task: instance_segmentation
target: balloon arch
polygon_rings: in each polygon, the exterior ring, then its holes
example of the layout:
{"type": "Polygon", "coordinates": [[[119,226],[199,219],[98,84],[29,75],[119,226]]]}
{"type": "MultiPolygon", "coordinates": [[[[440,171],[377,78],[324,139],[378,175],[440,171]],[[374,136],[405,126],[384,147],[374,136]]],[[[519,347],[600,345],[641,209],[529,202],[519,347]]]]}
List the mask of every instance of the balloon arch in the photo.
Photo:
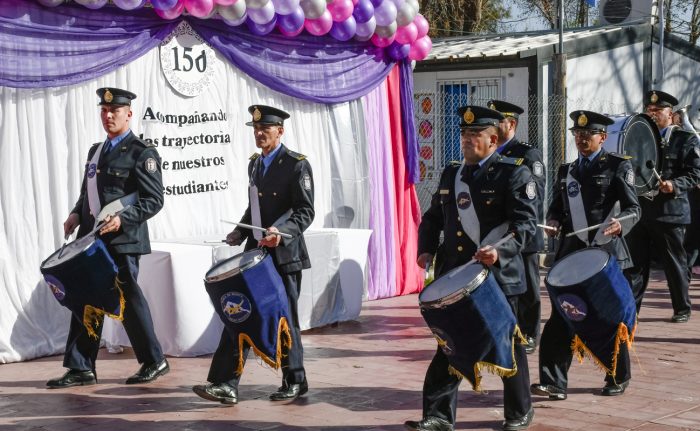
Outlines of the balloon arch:
{"type": "MultiPolygon", "coordinates": [[[[284,36],[292,38],[305,31],[316,36],[329,35],[342,42],[354,38],[360,41],[370,41],[377,47],[386,48],[390,57],[395,60],[409,59],[417,61],[425,59],[433,46],[428,34],[429,23],[418,11],[419,7],[418,0],[111,0],[118,8],[130,10],[151,6],[161,18],[168,20],[177,18],[184,12],[201,19],[221,19],[230,26],[246,25],[253,34],[265,35],[277,29],[284,36]]],[[[109,0],[73,0],[87,8],[98,9],[107,4],[109,0]]],[[[37,0],[40,4],[51,7],[60,5],[67,0],[37,0]]]]}

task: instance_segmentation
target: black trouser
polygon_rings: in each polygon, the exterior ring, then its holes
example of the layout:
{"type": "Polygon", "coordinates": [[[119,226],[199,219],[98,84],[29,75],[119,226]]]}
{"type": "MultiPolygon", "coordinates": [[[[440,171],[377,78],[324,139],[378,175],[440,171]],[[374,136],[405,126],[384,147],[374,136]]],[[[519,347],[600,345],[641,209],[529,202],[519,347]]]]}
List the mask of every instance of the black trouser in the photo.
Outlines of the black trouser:
{"type": "MultiPolygon", "coordinates": [[[[458,395],[458,388],[462,379],[449,373],[449,362],[442,349],[438,347],[426,373],[423,390],[423,417],[436,417],[455,424],[458,395]]],[[[514,352],[518,371],[513,377],[502,377],[504,388],[504,415],[507,420],[523,418],[532,407],[529,389],[529,372],[527,358],[524,347],[516,340],[514,352]]],[[[514,313],[517,313],[518,305],[518,296],[511,296],[508,300],[514,313]]]]}
{"type": "Polygon", "coordinates": [[[643,219],[636,224],[625,238],[632,257],[633,267],[625,269],[624,273],[631,285],[637,308],[637,312],[639,312],[645,291],[648,285],[652,250],[657,250],[662,263],[671,297],[674,314],[688,314],[691,310],[691,304],[688,289],[688,265],[686,253],[683,244],[685,229],[684,225],[666,223],[655,221],[647,221],[643,219]]]}
{"type": "Polygon", "coordinates": [[[522,333],[527,336],[537,339],[540,333],[541,306],[540,289],[539,259],[537,251],[529,253],[522,253],[525,270],[524,272],[525,282],[527,290],[519,299],[517,320],[522,333]]]}
{"type": "MultiPolygon", "coordinates": [[[[571,345],[574,335],[565,321],[557,310],[553,308],[549,320],[545,323],[540,340],[539,355],[539,370],[540,384],[555,386],[563,391],[567,391],[568,379],[568,372],[573,356],[571,345]]],[[[629,352],[626,343],[621,343],[619,353],[615,379],[608,375],[604,376],[607,383],[620,383],[628,381],[631,377],[629,352]]]]}
{"type": "MultiPolygon", "coordinates": [[[[303,364],[303,352],[298,315],[298,301],[301,284],[302,272],[299,271],[287,274],[280,274],[284,285],[289,306],[289,326],[292,343],[291,349],[282,349],[282,364],[283,382],[290,384],[300,384],[306,380],[305,372],[303,364]]],[[[239,355],[242,355],[244,365],[250,348],[246,345],[241,352],[236,338],[232,337],[228,330],[224,329],[221,335],[220,342],[213,356],[207,380],[212,383],[227,383],[237,388],[242,375],[235,374],[239,361],[239,355]]]]}
{"type": "MultiPolygon", "coordinates": [[[[111,253],[118,268],[118,276],[125,299],[125,303],[123,325],[131,343],[137,359],[140,364],[151,364],[159,361],[164,358],[161,347],[156,337],[149,307],[141,289],[137,283],[140,256],[111,253]]],[[[102,319],[94,328],[99,338],[92,338],[88,334],[80,319],[73,315],[71,321],[63,363],[64,367],[77,370],[95,370],[95,363],[99,348],[101,332],[103,325],[102,319]]]]}
{"type": "Polygon", "coordinates": [[[684,248],[685,248],[688,261],[688,281],[692,280],[692,268],[695,264],[700,254],[700,189],[695,188],[688,192],[688,198],[690,203],[691,215],[691,223],[687,226],[684,241],[684,248]]]}

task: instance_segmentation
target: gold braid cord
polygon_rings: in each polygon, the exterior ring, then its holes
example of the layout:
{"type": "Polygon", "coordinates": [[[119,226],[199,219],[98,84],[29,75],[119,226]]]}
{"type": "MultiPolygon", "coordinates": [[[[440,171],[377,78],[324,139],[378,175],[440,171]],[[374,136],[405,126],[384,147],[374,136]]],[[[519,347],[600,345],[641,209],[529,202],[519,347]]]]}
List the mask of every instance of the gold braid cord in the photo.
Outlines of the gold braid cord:
{"type": "Polygon", "coordinates": [[[120,304],[120,311],[118,315],[106,311],[100,308],[95,307],[91,305],[85,305],[83,316],[83,324],[87,330],[89,336],[97,339],[98,337],[95,328],[100,326],[103,323],[105,315],[123,322],[123,320],[125,305],[125,300],[123,291],[121,287],[123,283],[119,281],[118,277],[115,277],[114,288],[119,292],[120,304]]]}
{"type": "MultiPolygon", "coordinates": [[[[271,358],[258,349],[258,348],[247,334],[243,333],[239,334],[238,343],[239,341],[239,352],[243,351],[246,344],[253,349],[256,355],[260,358],[269,366],[274,369],[278,369],[281,367],[282,351],[283,345],[288,348],[291,348],[292,342],[290,331],[286,317],[281,317],[278,326],[275,358],[271,358]]],[[[239,359],[236,374],[240,376],[243,373],[244,359],[243,355],[239,355],[239,359]]]]}
{"type": "Polygon", "coordinates": [[[612,368],[606,367],[600,359],[590,351],[583,341],[576,334],[572,341],[571,348],[572,352],[577,358],[580,364],[583,362],[584,357],[589,357],[599,369],[614,378],[615,378],[620,346],[620,343],[624,342],[631,349],[634,339],[634,335],[637,325],[635,321],[635,325],[630,332],[624,323],[619,323],[615,339],[615,345],[612,357],[612,368]]]}
{"type": "MultiPolygon", "coordinates": [[[[472,382],[472,389],[477,392],[483,392],[481,385],[482,376],[481,371],[483,370],[500,377],[511,377],[517,374],[518,369],[514,352],[516,340],[521,344],[525,344],[528,342],[517,325],[516,326],[511,339],[511,350],[512,360],[514,365],[513,368],[505,368],[489,362],[483,361],[479,361],[474,364],[474,368],[475,382],[472,382]]],[[[452,366],[449,366],[448,370],[449,374],[465,379],[465,376],[452,366]]]]}

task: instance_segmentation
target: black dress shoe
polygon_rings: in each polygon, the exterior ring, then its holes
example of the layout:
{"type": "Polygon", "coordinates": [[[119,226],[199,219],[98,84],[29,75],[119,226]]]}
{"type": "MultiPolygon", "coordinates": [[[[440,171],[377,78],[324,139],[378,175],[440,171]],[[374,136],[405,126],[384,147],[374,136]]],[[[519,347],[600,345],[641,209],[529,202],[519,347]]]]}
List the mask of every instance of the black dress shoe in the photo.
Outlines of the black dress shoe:
{"type": "Polygon", "coordinates": [[[524,345],[525,351],[528,354],[534,353],[536,349],[536,339],[532,337],[528,336],[527,338],[526,336],[527,344],[524,345]]]}
{"type": "Polygon", "coordinates": [[[212,401],[217,401],[223,404],[236,404],[238,401],[238,393],[236,388],[226,383],[212,383],[205,385],[194,385],[192,391],[202,398],[212,401]]]}
{"type": "Polygon", "coordinates": [[[534,410],[532,407],[529,412],[524,416],[518,419],[509,420],[505,420],[503,424],[503,431],[513,431],[522,430],[528,428],[531,423],[534,416],[534,410]]]}
{"type": "Polygon", "coordinates": [[[548,396],[550,400],[563,400],[567,399],[567,395],[565,391],[551,385],[534,384],[530,386],[530,390],[531,394],[544,396],[548,396]]]}
{"type": "Polygon", "coordinates": [[[55,389],[75,386],[90,385],[96,384],[97,380],[94,372],[89,370],[85,371],[70,369],[61,377],[47,381],[46,386],[50,389],[55,389]]]}
{"type": "Polygon", "coordinates": [[[272,401],[291,401],[308,392],[308,384],[306,380],[300,384],[290,384],[284,383],[283,386],[279,387],[277,391],[269,395],[269,399],[272,401]]]}
{"type": "Polygon", "coordinates": [[[622,395],[625,391],[626,388],[629,384],[629,380],[619,384],[611,383],[613,382],[606,383],[606,385],[601,391],[601,395],[606,396],[615,396],[622,395]]]}
{"type": "Polygon", "coordinates": [[[435,417],[427,417],[419,421],[406,421],[404,424],[406,429],[416,431],[453,431],[454,428],[453,425],[445,420],[435,417]]]}
{"type": "Polygon", "coordinates": [[[169,364],[165,358],[160,361],[147,365],[142,365],[139,371],[126,380],[126,384],[137,384],[150,382],[163,375],[167,374],[169,371],[169,364]]]}
{"type": "Polygon", "coordinates": [[[672,316],[671,321],[674,323],[684,323],[688,322],[690,317],[690,313],[677,313],[672,316]]]}

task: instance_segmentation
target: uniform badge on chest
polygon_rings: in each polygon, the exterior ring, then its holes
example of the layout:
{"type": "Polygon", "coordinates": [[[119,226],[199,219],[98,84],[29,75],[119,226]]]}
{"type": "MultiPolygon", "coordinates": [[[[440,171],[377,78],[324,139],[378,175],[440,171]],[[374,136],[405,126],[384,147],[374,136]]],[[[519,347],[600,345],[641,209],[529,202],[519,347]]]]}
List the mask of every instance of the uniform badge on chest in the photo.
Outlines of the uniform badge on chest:
{"type": "Polygon", "coordinates": [[[578,182],[574,181],[573,181],[567,185],[567,192],[569,197],[575,197],[579,194],[580,190],[580,186],[578,182]]]}
{"type": "Polygon", "coordinates": [[[470,194],[466,192],[460,192],[457,198],[457,204],[459,208],[463,210],[469,208],[472,202],[470,194]]]}
{"type": "Polygon", "coordinates": [[[87,174],[88,178],[93,178],[95,175],[97,170],[96,168],[96,164],[92,163],[90,163],[88,167],[88,169],[87,174]]]}

